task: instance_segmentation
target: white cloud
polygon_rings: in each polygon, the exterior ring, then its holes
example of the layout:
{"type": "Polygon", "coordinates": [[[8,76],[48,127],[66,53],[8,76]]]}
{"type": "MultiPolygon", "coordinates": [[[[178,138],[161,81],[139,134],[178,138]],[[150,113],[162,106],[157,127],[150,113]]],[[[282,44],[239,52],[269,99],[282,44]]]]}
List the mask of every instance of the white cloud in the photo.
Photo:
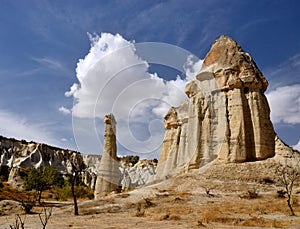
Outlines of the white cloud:
{"type": "MultiPolygon", "coordinates": [[[[188,58],[185,68],[188,74],[187,79],[182,79],[178,76],[176,80],[169,81],[165,81],[156,74],[151,74],[147,72],[149,66],[147,62],[136,55],[134,43],[126,40],[119,34],[114,35],[107,33],[102,33],[101,36],[93,35],[89,35],[91,43],[91,49],[84,59],[80,59],[77,65],[76,74],[81,85],[73,84],[69,91],[64,94],[68,97],[72,95],[75,99],[75,104],[73,108],[73,113],[76,117],[87,118],[102,117],[107,113],[111,112],[116,103],[118,103],[118,110],[116,116],[126,119],[129,111],[132,112],[134,107],[143,101],[147,100],[145,110],[149,106],[154,106],[153,111],[162,104],[168,104],[168,106],[178,106],[186,97],[183,91],[187,82],[192,79],[196,72],[198,72],[202,64],[202,60],[193,65],[192,58],[188,58]],[[157,100],[156,105],[148,101],[157,100]]],[[[155,112],[159,117],[164,115],[160,112],[155,112]]]]}
{"type": "Polygon", "coordinates": [[[198,74],[201,69],[203,62],[204,61],[200,59],[198,60],[193,60],[193,56],[191,55],[189,56],[188,57],[186,63],[184,67],[184,68],[186,75],[188,81],[190,81],[194,79],[197,74],[198,74]]]}
{"type": "Polygon", "coordinates": [[[28,141],[33,141],[45,143],[52,145],[59,145],[58,143],[49,131],[47,131],[44,127],[34,124],[28,122],[23,118],[22,118],[14,113],[4,110],[0,110],[0,134],[6,137],[10,137],[18,139],[24,139],[28,141]]]}
{"type": "Polygon", "coordinates": [[[73,96],[75,92],[79,89],[79,85],[75,83],[70,87],[70,91],[65,92],[65,96],[68,97],[73,96]]]}
{"type": "MultiPolygon", "coordinates": [[[[160,144],[163,139],[163,126],[161,123],[163,117],[171,106],[178,106],[186,97],[184,90],[186,83],[193,78],[202,65],[202,61],[196,61],[191,57],[188,58],[186,63],[182,65],[188,74],[187,79],[182,79],[178,76],[175,80],[167,81],[160,77],[155,73],[151,75],[148,71],[149,65],[147,61],[140,58],[136,53],[136,47],[134,42],[127,41],[119,34],[113,35],[109,33],[102,33],[101,36],[88,34],[91,42],[91,47],[84,59],[80,59],[77,65],[76,72],[79,84],[74,84],[65,95],[74,97],[74,105],[72,109],[73,118],[90,119],[98,118],[102,119],[106,113],[113,113],[118,121],[118,140],[124,147],[130,150],[139,151],[143,148],[150,153],[151,148],[155,147],[160,144]],[[149,133],[146,141],[138,140],[136,136],[145,136],[145,132],[149,133]]],[[[82,130],[82,123],[81,126],[77,128],[82,130]]],[[[89,122],[86,126],[92,126],[89,122]]],[[[73,127],[76,133],[77,127],[73,127]]],[[[73,121],[73,125],[77,123],[73,121]]],[[[160,55],[159,52],[155,55],[160,55]]]]}
{"type": "Polygon", "coordinates": [[[67,115],[71,114],[71,111],[68,109],[62,106],[60,108],[59,106],[59,111],[64,114],[67,115]]]}
{"type": "Polygon", "coordinates": [[[276,88],[276,89],[271,91],[266,94],[267,97],[270,105],[271,111],[271,118],[272,122],[276,124],[277,123],[284,122],[290,124],[299,124],[300,122],[300,84],[295,84],[297,85],[285,86],[276,88]]]}
{"type": "Polygon", "coordinates": [[[300,151],[300,139],[297,144],[293,146],[293,148],[299,151],[300,151]]]}

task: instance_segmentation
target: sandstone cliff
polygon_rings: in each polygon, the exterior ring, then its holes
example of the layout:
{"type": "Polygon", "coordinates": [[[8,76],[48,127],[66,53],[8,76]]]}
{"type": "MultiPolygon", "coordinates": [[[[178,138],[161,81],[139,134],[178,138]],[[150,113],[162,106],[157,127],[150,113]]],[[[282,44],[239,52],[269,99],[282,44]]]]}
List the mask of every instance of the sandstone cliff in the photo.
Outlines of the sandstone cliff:
{"type": "Polygon", "coordinates": [[[267,89],[268,83],[249,54],[244,51],[237,43],[227,36],[223,35],[214,42],[203,63],[201,70],[194,80],[187,84],[185,90],[190,102],[184,102],[179,107],[170,109],[164,120],[166,132],[157,169],[157,178],[162,179],[183,170],[197,169],[215,159],[221,160],[225,162],[240,162],[262,160],[275,155],[275,133],[270,118],[270,109],[264,93],[267,89]]]}

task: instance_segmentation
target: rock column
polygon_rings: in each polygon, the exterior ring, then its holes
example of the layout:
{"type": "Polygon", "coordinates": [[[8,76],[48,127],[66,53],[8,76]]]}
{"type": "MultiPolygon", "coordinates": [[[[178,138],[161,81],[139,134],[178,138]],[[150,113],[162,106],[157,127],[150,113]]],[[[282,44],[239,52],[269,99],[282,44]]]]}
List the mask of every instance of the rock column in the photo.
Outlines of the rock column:
{"type": "Polygon", "coordinates": [[[116,122],[113,114],[105,115],[104,122],[104,141],[103,152],[98,170],[98,173],[95,188],[95,197],[96,199],[106,194],[117,190],[119,182],[120,177],[119,170],[119,162],[117,158],[116,135],[116,122]]]}

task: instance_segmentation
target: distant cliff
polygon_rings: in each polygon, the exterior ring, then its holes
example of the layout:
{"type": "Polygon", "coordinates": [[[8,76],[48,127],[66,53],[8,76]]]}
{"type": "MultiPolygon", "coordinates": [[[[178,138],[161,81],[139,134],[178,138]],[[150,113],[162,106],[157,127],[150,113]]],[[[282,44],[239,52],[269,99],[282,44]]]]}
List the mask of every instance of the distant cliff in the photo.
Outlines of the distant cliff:
{"type": "MultiPolygon", "coordinates": [[[[71,172],[71,161],[83,161],[86,167],[82,175],[82,179],[84,183],[93,189],[95,188],[95,184],[97,177],[97,171],[100,165],[101,155],[95,155],[81,154],[78,152],[51,146],[46,144],[33,142],[28,142],[24,140],[18,140],[11,138],[0,136],[0,180],[3,181],[5,180],[15,188],[21,187],[23,182],[22,176],[23,176],[26,169],[32,166],[36,168],[42,168],[47,166],[51,166],[64,174],[71,172]]],[[[140,161],[134,166],[124,162],[121,157],[121,162],[119,168],[120,177],[119,184],[120,186],[125,170],[131,178],[131,187],[135,187],[146,183],[153,180],[155,175],[156,163],[150,160],[144,160],[140,161]]]]}

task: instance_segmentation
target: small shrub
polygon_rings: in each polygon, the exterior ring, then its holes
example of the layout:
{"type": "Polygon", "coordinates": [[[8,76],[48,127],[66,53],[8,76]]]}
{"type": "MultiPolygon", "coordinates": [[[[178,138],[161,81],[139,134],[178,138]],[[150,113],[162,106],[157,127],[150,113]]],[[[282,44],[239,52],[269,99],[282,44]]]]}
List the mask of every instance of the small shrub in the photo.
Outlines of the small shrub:
{"type": "Polygon", "coordinates": [[[161,216],[160,220],[168,220],[170,218],[170,214],[168,213],[166,214],[162,216],[161,216]]]}
{"type": "Polygon", "coordinates": [[[277,197],[280,198],[285,198],[285,196],[287,192],[283,190],[277,190],[277,197]]]}
{"type": "Polygon", "coordinates": [[[127,163],[131,163],[133,167],[139,160],[139,156],[128,155],[128,156],[123,157],[127,163]]]}
{"type": "Polygon", "coordinates": [[[94,193],[91,193],[91,192],[87,194],[87,198],[90,200],[94,199],[94,193]]]}
{"type": "Polygon", "coordinates": [[[145,209],[144,211],[143,207],[141,203],[137,203],[136,206],[136,211],[135,215],[138,217],[142,217],[145,216],[145,209]]]}
{"type": "Polygon", "coordinates": [[[21,207],[25,212],[27,214],[31,213],[32,208],[36,205],[35,204],[36,200],[32,197],[28,195],[26,198],[26,199],[21,200],[21,207]]]}
{"type": "Polygon", "coordinates": [[[146,207],[151,207],[156,205],[148,198],[143,198],[144,202],[145,200],[146,207]]]}
{"type": "Polygon", "coordinates": [[[255,189],[251,189],[253,190],[248,190],[248,194],[250,199],[254,199],[258,197],[258,191],[255,189]]]}
{"type": "Polygon", "coordinates": [[[254,199],[258,198],[258,192],[259,194],[258,190],[254,189],[250,189],[240,195],[239,197],[241,198],[250,199],[254,199]]]}
{"type": "Polygon", "coordinates": [[[274,181],[269,177],[264,177],[263,180],[264,183],[267,184],[274,184],[274,181]]]}
{"type": "Polygon", "coordinates": [[[23,202],[22,200],[21,205],[22,209],[24,210],[26,214],[32,213],[31,212],[31,211],[35,204],[34,202],[26,201],[23,202]]]}

